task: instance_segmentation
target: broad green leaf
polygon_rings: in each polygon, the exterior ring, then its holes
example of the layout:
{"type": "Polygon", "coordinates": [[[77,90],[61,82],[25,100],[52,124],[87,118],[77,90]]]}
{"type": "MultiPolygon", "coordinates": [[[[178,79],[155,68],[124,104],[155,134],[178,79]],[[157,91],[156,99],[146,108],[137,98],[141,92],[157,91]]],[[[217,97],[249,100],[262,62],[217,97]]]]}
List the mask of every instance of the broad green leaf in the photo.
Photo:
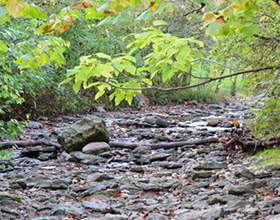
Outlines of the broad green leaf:
{"type": "Polygon", "coordinates": [[[115,93],[115,105],[119,105],[122,100],[124,100],[125,96],[125,91],[120,91],[119,89],[117,90],[116,88],[115,93]]]}
{"type": "Polygon", "coordinates": [[[100,58],[102,58],[112,60],[111,58],[112,57],[108,55],[103,53],[96,53],[96,55],[100,58]]]}
{"type": "Polygon", "coordinates": [[[164,82],[171,76],[175,69],[173,68],[167,67],[162,74],[162,81],[164,82]]]}
{"type": "Polygon", "coordinates": [[[195,49],[191,49],[191,52],[189,53],[192,53],[196,55],[201,59],[205,58],[204,57],[203,55],[199,50],[195,49]]]}
{"type": "Polygon", "coordinates": [[[94,77],[95,76],[99,76],[101,75],[105,77],[111,77],[113,76],[109,73],[111,72],[115,69],[109,64],[98,64],[93,72],[94,77]]]}
{"type": "Polygon", "coordinates": [[[222,24],[212,22],[207,29],[206,33],[209,35],[213,35],[218,34],[221,28],[222,28],[222,24]]]}
{"type": "Polygon", "coordinates": [[[60,51],[56,51],[52,53],[51,56],[52,60],[57,62],[60,66],[62,64],[66,65],[66,61],[64,57],[61,53],[60,51]]]}
{"type": "Polygon", "coordinates": [[[141,20],[141,19],[145,20],[149,20],[153,17],[154,13],[154,12],[150,10],[146,10],[148,11],[143,12],[140,16],[135,19],[137,20],[141,20]]]}
{"type": "Polygon", "coordinates": [[[64,80],[57,86],[59,87],[64,84],[66,84],[72,80],[72,78],[68,78],[64,80]]]}
{"type": "Polygon", "coordinates": [[[78,81],[77,80],[73,86],[73,90],[74,88],[75,93],[79,93],[78,92],[83,81],[79,80],[78,81]]]}
{"type": "Polygon", "coordinates": [[[133,21],[131,17],[125,14],[121,13],[119,13],[114,19],[112,23],[113,24],[118,24],[122,25],[129,26],[132,22],[133,21]]]}
{"type": "Polygon", "coordinates": [[[172,67],[177,69],[181,71],[187,71],[188,70],[186,66],[185,67],[184,63],[180,62],[174,62],[172,65],[172,67]]]}
{"type": "Polygon", "coordinates": [[[256,33],[260,31],[260,29],[255,25],[250,26],[246,27],[248,26],[244,27],[242,27],[239,32],[242,34],[246,35],[251,36],[256,33]]]}
{"type": "Polygon", "coordinates": [[[90,59],[91,55],[87,56],[84,56],[80,57],[80,65],[81,65],[88,60],[89,57],[90,59]]]}
{"type": "Polygon", "coordinates": [[[117,68],[118,71],[122,72],[126,66],[127,65],[121,64],[115,64],[114,67],[117,68]]]}
{"type": "Polygon", "coordinates": [[[195,43],[199,45],[200,47],[204,47],[204,43],[201,41],[189,38],[188,40],[193,43],[195,43]]]}
{"type": "Polygon", "coordinates": [[[80,67],[80,71],[76,74],[75,78],[76,76],[76,79],[84,81],[88,80],[89,76],[89,73],[91,69],[90,67],[82,67],[81,69],[80,67]]]}
{"type": "Polygon", "coordinates": [[[66,76],[68,77],[73,75],[79,72],[81,70],[77,69],[69,69],[71,70],[67,70],[67,75],[66,76]]]}
{"type": "Polygon", "coordinates": [[[6,15],[8,11],[2,7],[0,7],[0,18],[1,20],[2,16],[6,15]]]}
{"type": "Polygon", "coordinates": [[[187,59],[187,58],[189,55],[191,51],[191,49],[189,48],[183,47],[185,48],[180,49],[180,50],[177,56],[176,55],[176,60],[179,62],[185,63],[187,59]]]}
{"type": "Polygon", "coordinates": [[[37,61],[37,65],[40,67],[46,64],[46,63],[50,64],[51,62],[50,58],[49,57],[46,53],[44,53],[40,55],[37,61]]]}
{"type": "Polygon", "coordinates": [[[154,22],[153,20],[153,25],[156,26],[164,25],[168,25],[165,21],[161,20],[155,20],[154,22]]]}
{"type": "Polygon", "coordinates": [[[102,96],[105,92],[105,90],[101,90],[97,92],[95,96],[95,100],[96,100],[102,96]]]}
{"type": "Polygon", "coordinates": [[[8,47],[1,41],[0,42],[0,51],[8,51],[8,47]]]}
{"type": "Polygon", "coordinates": [[[122,57],[134,63],[136,63],[136,61],[135,57],[129,55],[125,55],[127,56],[122,57]]]}
{"type": "Polygon", "coordinates": [[[87,85],[85,89],[90,88],[99,84],[101,82],[93,82],[95,83],[91,83],[87,85]]]}
{"type": "Polygon", "coordinates": [[[29,16],[37,19],[47,19],[48,17],[46,12],[42,12],[40,8],[34,5],[30,5],[27,11],[28,15],[29,18],[29,16]]]}
{"type": "Polygon", "coordinates": [[[15,17],[19,17],[23,15],[23,12],[30,6],[25,2],[24,2],[17,0],[8,0],[6,4],[6,9],[10,15],[14,16],[15,17]]]}
{"type": "Polygon", "coordinates": [[[132,65],[126,65],[125,69],[124,70],[132,74],[133,75],[135,75],[136,67],[132,65]]]}

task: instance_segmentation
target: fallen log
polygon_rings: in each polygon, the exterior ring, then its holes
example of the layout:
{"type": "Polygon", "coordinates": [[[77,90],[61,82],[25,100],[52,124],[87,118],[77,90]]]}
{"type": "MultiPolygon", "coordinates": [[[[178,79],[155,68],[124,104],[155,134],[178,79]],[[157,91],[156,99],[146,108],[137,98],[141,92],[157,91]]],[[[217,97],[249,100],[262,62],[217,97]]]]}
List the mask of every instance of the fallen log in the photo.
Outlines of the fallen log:
{"type": "Polygon", "coordinates": [[[259,140],[255,138],[252,138],[252,136],[248,137],[239,137],[235,135],[229,141],[225,143],[225,149],[228,153],[232,154],[238,152],[248,152],[253,154],[262,150],[271,148],[278,147],[280,146],[280,138],[279,136],[268,139],[263,140],[259,140]]]}
{"type": "Polygon", "coordinates": [[[207,138],[198,140],[194,140],[179,142],[164,143],[152,144],[135,143],[127,142],[109,142],[109,144],[111,147],[120,148],[127,148],[134,149],[139,146],[149,146],[153,149],[158,149],[162,148],[167,149],[173,148],[182,147],[186,145],[197,145],[214,143],[218,142],[218,138],[214,137],[210,138],[207,138]]]}
{"type": "Polygon", "coordinates": [[[14,146],[20,147],[35,146],[40,145],[55,146],[58,150],[60,147],[60,145],[56,143],[50,142],[43,140],[22,140],[18,141],[12,141],[4,142],[0,142],[0,149],[6,149],[10,148],[14,146]]]}

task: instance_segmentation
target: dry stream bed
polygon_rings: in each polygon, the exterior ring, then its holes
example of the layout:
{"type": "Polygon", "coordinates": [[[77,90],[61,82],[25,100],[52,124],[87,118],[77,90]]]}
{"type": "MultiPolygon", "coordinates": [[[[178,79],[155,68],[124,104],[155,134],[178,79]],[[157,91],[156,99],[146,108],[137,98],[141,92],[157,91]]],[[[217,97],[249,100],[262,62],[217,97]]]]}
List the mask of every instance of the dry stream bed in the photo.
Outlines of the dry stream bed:
{"type": "MultiPolygon", "coordinates": [[[[114,148],[99,155],[90,155],[79,152],[66,153],[60,149],[58,144],[51,146],[39,146],[16,149],[14,158],[2,161],[7,167],[0,170],[0,219],[28,219],[45,220],[68,219],[162,219],[191,220],[206,219],[210,220],[259,219],[280,219],[280,166],[274,165],[268,166],[261,170],[253,169],[259,161],[245,154],[237,154],[231,157],[224,150],[223,144],[215,143],[200,145],[187,145],[179,148],[161,149],[152,149],[146,144],[185,141],[227,136],[233,126],[232,120],[236,120],[248,129],[244,121],[251,116],[250,109],[250,103],[224,103],[212,105],[201,105],[193,102],[186,105],[158,107],[154,109],[144,108],[140,110],[132,109],[125,109],[112,112],[92,112],[92,114],[104,118],[112,141],[136,143],[142,145],[134,149],[124,148],[114,148]]],[[[42,140],[55,142],[58,133],[76,121],[84,117],[78,115],[60,118],[55,121],[48,121],[44,118],[31,122],[20,140],[42,140]]]]}

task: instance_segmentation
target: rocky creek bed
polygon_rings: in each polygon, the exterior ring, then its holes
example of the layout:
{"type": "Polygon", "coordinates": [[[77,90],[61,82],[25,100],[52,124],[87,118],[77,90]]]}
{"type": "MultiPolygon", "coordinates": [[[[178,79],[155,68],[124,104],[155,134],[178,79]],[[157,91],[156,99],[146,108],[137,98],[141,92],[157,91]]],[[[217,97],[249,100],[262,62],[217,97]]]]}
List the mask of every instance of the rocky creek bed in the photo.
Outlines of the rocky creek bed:
{"type": "MultiPolygon", "coordinates": [[[[233,126],[232,120],[242,122],[251,116],[250,105],[242,102],[232,104],[224,103],[217,105],[203,105],[193,102],[186,105],[136,109],[125,109],[113,112],[105,112],[101,110],[92,114],[104,118],[110,134],[110,141],[137,143],[139,147],[133,148],[113,148],[97,155],[91,155],[80,152],[74,152],[68,153],[62,150],[57,142],[57,135],[67,127],[84,116],[63,117],[54,121],[49,121],[44,118],[40,118],[36,121],[30,122],[20,140],[40,140],[49,141],[53,144],[35,146],[17,149],[14,156],[10,159],[0,161],[7,166],[0,170],[0,219],[34,219],[38,220],[73,219],[163,219],[190,220],[207,219],[211,220],[258,219],[280,219],[280,166],[276,165],[267,166],[262,170],[252,169],[261,161],[244,154],[236,154],[230,157],[224,149],[224,145],[218,142],[204,145],[186,145],[179,148],[161,149],[154,149],[146,145],[156,143],[168,143],[227,136],[233,126]]],[[[245,123],[242,125],[248,130],[245,123]]]]}

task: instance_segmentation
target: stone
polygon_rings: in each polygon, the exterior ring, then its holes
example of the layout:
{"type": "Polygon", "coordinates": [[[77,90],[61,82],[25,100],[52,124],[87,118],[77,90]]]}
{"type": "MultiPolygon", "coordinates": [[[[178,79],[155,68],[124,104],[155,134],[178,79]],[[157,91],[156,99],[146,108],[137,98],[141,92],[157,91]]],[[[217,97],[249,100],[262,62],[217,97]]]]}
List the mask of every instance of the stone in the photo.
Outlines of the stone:
{"type": "Polygon", "coordinates": [[[137,147],[133,150],[134,155],[135,154],[144,154],[152,152],[151,151],[151,147],[149,146],[139,146],[137,147]]]}
{"type": "Polygon", "coordinates": [[[96,116],[88,116],[78,121],[66,129],[60,132],[58,136],[57,135],[57,140],[61,145],[62,148],[67,152],[77,151],[81,151],[84,146],[89,143],[94,142],[104,142],[108,143],[109,141],[109,133],[107,129],[106,124],[104,120],[96,116]]]}
{"type": "Polygon", "coordinates": [[[191,211],[182,215],[176,218],[179,220],[217,220],[222,216],[224,215],[224,211],[223,207],[216,207],[208,210],[198,211],[191,211]]]}
{"type": "Polygon", "coordinates": [[[157,124],[155,125],[158,125],[160,127],[168,127],[169,125],[169,123],[161,119],[157,119],[155,123],[157,124]]]}
{"type": "Polygon", "coordinates": [[[191,173],[191,177],[192,179],[201,178],[207,178],[211,177],[212,173],[211,171],[194,171],[191,173]]]}
{"type": "Polygon", "coordinates": [[[226,204],[228,202],[233,200],[234,201],[242,200],[244,198],[242,197],[241,197],[233,195],[226,195],[222,196],[216,196],[211,199],[209,204],[212,205],[218,203],[222,204],[226,204]]]}
{"type": "Polygon", "coordinates": [[[101,106],[99,106],[96,108],[97,112],[104,113],[106,113],[106,110],[101,106]]]}
{"type": "Polygon", "coordinates": [[[23,157],[36,157],[36,158],[38,157],[40,153],[51,153],[51,155],[49,155],[52,159],[56,158],[56,148],[54,146],[51,146],[47,147],[30,147],[26,148],[23,150],[21,152],[20,156],[23,157]]]}
{"type": "Polygon", "coordinates": [[[163,190],[163,186],[162,186],[158,184],[143,184],[140,188],[141,190],[146,191],[161,191],[163,190]]]}
{"type": "Polygon", "coordinates": [[[109,214],[109,213],[105,215],[106,218],[114,220],[126,220],[130,218],[126,215],[124,214],[119,215],[121,214],[109,214]]]}
{"type": "Polygon", "coordinates": [[[236,195],[241,195],[247,193],[252,194],[256,194],[256,192],[245,187],[238,186],[240,187],[229,186],[227,189],[229,194],[236,195]]]}
{"type": "Polygon", "coordinates": [[[97,155],[98,155],[104,152],[109,151],[111,150],[110,145],[105,142],[92,142],[88,144],[82,148],[82,152],[86,154],[97,155]]]}
{"type": "Polygon", "coordinates": [[[53,215],[55,216],[60,215],[64,215],[71,214],[76,215],[78,216],[83,214],[84,213],[84,209],[79,205],[75,204],[77,203],[71,202],[66,202],[62,204],[61,204],[53,210],[53,215]]]}
{"type": "Polygon", "coordinates": [[[157,213],[151,213],[145,218],[148,220],[166,220],[169,219],[165,216],[161,214],[157,213]]]}
{"type": "Polygon", "coordinates": [[[69,184],[68,183],[68,182],[64,180],[58,179],[59,180],[55,180],[51,182],[51,188],[55,190],[56,189],[67,189],[69,184]]]}
{"type": "Polygon", "coordinates": [[[92,202],[84,201],[83,200],[82,205],[85,209],[91,209],[92,213],[93,212],[110,213],[112,210],[111,206],[107,205],[109,204],[104,203],[100,203],[92,202]]]}
{"type": "Polygon", "coordinates": [[[100,182],[107,180],[111,180],[114,179],[114,176],[109,174],[103,173],[97,173],[93,174],[87,176],[87,180],[88,184],[90,182],[95,182],[93,181],[100,182]]]}
{"type": "Polygon", "coordinates": [[[77,151],[79,152],[71,152],[70,154],[71,158],[68,158],[68,161],[75,162],[79,162],[83,160],[87,160],[89,161],[96,162],[96,163],[100,161],[100,159],[104,159],[97,156],[88,154],[81,153],[83,152],[77,151]]]}
{"type": "Polygon", "coordinates": [[[193,168],[196,170],[208,170],[223,169],[227,169],[228,167],[227,163],[225,162],[206,162],[202,163],[202,164],[195,167],[193,168]]]}
{"type": "Polygon", "coordinates": [[[241,172],[237,171],[233,174],[237,177],[244,177],[248,179],[253,179],[255,178],[255,174],[250,171],[246,169],[243,169],[241,172]]]}
{"type": "Polygon", "coordinates": [[[8,194],[0,194],[0,204],[4,206],[10,206],[10,205],[14,206],[18,206],[21,204],[19,204],[21,201],[21,197],[8,194]]]}

